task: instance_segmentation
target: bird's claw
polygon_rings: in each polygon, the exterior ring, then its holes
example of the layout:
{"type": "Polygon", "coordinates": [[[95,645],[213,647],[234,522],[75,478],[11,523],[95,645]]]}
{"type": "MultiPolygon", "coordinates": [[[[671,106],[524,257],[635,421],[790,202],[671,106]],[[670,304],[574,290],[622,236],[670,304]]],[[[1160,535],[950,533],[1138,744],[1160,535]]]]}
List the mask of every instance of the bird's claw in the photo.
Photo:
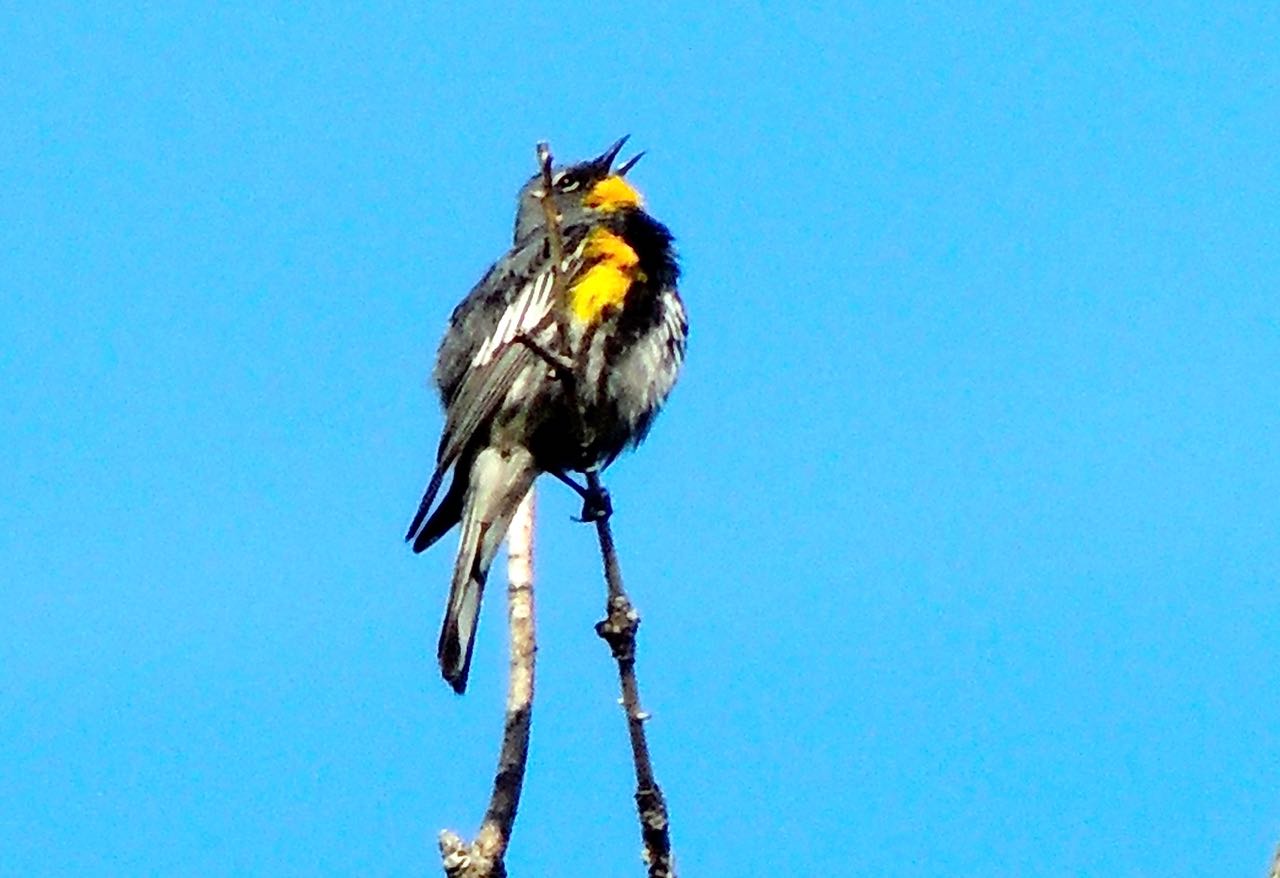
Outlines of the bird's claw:
{"type": "Polygon", "coordinates": [[[574,520],[583,523],[595,523],[609,519],[613,512],[611,498],[607,489],[601,487],[595,490],[586,489],[583,493],[583,504],[580,516],[574,520]]]}

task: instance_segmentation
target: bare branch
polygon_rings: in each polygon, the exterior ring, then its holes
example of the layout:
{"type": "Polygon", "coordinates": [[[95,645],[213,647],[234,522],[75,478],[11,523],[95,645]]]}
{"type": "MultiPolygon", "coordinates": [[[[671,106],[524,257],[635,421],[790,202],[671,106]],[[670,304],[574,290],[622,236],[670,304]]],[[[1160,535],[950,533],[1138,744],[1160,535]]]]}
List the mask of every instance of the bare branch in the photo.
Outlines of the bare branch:
{"type": "MultiPolygon", "coordinates": [[[[670,840],[669,817],[664,797],[654,775],[643,723],[650,717],[641,707],[638,684],[635,672],[636,636],[641,620],[624,589],[621,571],[608,517],[600,517],[595,522],[603,561],[608,594],[605,619],[595,625],[598,635],[608,643],[618,666],[623,708],[627,718],[637,786],[635,796],[649,878],[675,878],[676,874],[670,840]]],[[[598,474],[594,469],[586,473],[589,491],[602,491],[598,474]]]]}
{"type": "Polygon", "coordinates": [[[533,535],[535,494],[532,487],[518,508],[507,534],[508,571],[509,673],[506,717],[502,744],[490,802],[474,843],[468,845],[453,831],[440,832],[439,843],[444,871],[448,878],[505,878],[504,859],[515,821],[527,762],[533,697],[536,648],[533,591],[533,535]]]}
{"type": "MultiPolygon", "coordinates": [[[[641,707],[635,669],[635,645],[640,619],[625,591],[609,521],[610,505],[596,466],[585,469],[588,497],[593,498],[598,514],[590,517],[596,523],[607,587],[606,618],[596,625],[596,632],[607,642],[618,665],[622,705],[626,714],[637,784],[635,795],[644,848],[644,856],[650,878],[676,878],[670,843],[669,820],[664,797],[654,777],[644,726],[648,716],[641,707]]],[[[563,277],[564,246],[559,217],[553,202],[552,154],[546,141],[537,144],[537,156],[542,177],[542,203],[553,264],[552,287],[554,300],[559,304],[560,337],[563,354],[570,354],[567,327],[568,300],[563,277]]],[[[560,374],[576,410],[579,436],[587,437],[585,414],[577,393],[577,373],[569,374],[560,374]]],[[[589,499],[583,514],[592,506],[589,499]]]]}

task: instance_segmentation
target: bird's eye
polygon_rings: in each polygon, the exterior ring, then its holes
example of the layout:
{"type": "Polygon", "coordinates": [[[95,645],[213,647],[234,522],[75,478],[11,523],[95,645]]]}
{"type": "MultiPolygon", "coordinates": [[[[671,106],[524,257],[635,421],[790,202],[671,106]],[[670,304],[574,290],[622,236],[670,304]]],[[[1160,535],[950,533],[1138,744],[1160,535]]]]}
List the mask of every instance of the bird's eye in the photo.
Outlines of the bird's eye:
{"type": "Polygon", "coordinates": [[[556,189],[560,192],[565,193],[572,192],[580,187],[581,181],[575,176],[563,172],[552,181],[556,189]]]}

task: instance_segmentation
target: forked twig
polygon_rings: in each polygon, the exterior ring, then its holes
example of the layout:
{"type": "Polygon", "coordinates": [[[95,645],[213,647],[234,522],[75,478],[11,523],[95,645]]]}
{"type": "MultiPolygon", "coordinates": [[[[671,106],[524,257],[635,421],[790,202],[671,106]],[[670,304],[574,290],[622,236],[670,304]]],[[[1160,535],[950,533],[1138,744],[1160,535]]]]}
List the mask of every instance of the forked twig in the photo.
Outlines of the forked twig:
{"type": "Polygon", "coordinates": [[[438,836],[444,871],[448,878],[505,878],[504,860],[518,808],[527,761],[533,700],[536,645],[534,622],[533,579],[533,533],[535,494],[531,487],[518,508],[507,533],[508,575],[508,611],[510,654],[506,717],[502,744],[490,802],[475,841],[469,845],[453,831],[445,830],[438,836]]]}

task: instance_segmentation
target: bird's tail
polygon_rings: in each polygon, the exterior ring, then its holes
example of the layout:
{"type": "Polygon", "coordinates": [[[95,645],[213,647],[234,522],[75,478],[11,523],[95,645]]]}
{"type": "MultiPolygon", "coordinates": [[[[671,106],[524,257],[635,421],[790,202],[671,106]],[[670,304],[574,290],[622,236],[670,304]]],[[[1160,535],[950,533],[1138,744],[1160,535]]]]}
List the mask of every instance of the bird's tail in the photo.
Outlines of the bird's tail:
{"type": "Polygon", "coordinates": [[[484,448],[475,457],[471,464],[468,487],[464,503],[460,543],[454,569],[451,589],[438,646],[438,656],[442,675],[459,694],[465,692],[475,635],[480,603],[489,568],[518,505],[532,485],[537,473],[532,457],[527,450],[520,448],[503,450],[484,448]]]}

